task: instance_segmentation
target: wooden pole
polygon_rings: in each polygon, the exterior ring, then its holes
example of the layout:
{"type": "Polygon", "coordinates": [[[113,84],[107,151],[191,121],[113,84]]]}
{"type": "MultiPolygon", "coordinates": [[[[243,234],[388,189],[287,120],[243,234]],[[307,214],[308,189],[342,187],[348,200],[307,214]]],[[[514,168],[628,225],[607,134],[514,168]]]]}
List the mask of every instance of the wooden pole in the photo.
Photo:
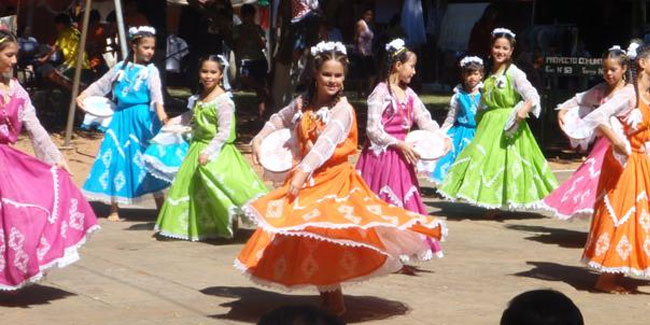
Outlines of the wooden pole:
{"type": "Polygon", "coordinates": [[[65,135],[64,146],[66,148],[70,148],[70,142],[73,130],[74,116],[76,108],[76,98],[78,95],[84,56],[88,29],[89,17],[91,9],[92,0],[86,0],[82,26],[81,36],[77,50],[77,62],[76,60],[71,99],[69,109],[65,135]]]}
{"type": "Polygon", "coordinates": [[[128,54],[127,40],[126,38],[124,21],[121,0],[114,0],[115,11],[116,15],[116,20],[118,28],[118,34],[121,52],[122,56],[122,60],[125,60],[128,54]]]}

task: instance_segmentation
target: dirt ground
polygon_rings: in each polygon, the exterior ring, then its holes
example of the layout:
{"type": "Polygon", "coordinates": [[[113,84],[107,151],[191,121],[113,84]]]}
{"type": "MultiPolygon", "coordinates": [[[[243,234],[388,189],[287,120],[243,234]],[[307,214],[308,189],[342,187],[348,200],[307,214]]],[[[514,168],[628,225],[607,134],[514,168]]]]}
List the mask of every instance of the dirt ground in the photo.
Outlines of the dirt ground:
{"type": "MultiPolygon", "coordinates": [[[[462,204],[444,202],[433,198],[433,190],[425,186],[423,190],[431,213],[448,218],[449,236],[444,245],[446,257],[418,266],[417,276],[392,275],[345,289],[348,312],[344,319],[350,323],[387,324],[497,324],[510,298],[524,291],[541,288],[552,288],[567,294],[581,309],[587,324],[647,324],[647,311],[650,306],[648,281],[638,281],[642,294],[623,296],[593,293],[590,289],[597,276],[579,264],[581,248],[587,236],[588,220],[564,222],[533,213],[507,213],[494,220],[482,220],[483,210],[462,204]]],[[[80,261],[64,269],[52,271],[45,280],[14,295],[0,294],[0,319],[5,324],[228,324],[253,323],[265,312],[282,304],[318,304],[317,292],[311,291],[286,293],[255,286],[232,267],[232,261],[252,230],[242,230],[234,240],[209,242],[159,241],[151,237],[156,215],[152,201],[143,206],[124,208],[122,215],[127,221],[119,223],[106,222],[107,206],[95,205],[102,227],[84,247],[80,261]]],[[[65,152],[77,184],[82,185],[102,139],[98,137],[75,137],[73,144],[76,149],[65,152]]],[[[558,177],[562,181],[578,163],[551,163],[558,177]]],[[[23,138],[17,147],[31,152],[28,142],[23,138]]],[[[248,155],[248,147],[241,146],[242,151],[248,155]]]]}

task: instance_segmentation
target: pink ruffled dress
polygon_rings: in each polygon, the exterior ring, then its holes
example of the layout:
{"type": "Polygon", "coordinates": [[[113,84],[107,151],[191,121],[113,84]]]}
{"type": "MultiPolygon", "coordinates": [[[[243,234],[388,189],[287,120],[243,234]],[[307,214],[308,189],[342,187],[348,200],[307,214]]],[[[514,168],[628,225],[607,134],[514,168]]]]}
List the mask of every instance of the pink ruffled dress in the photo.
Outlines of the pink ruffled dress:
{"type": "Polygon", "coordinates": [[[46,270],[53,267],[64,267],[79,259],[78,249],[86,240],[88,235],[99,228],[94,212],[66,171],[53,165],[62,159],[61,154],[39,122],[27,93],[16,80],[11,80],[9,93],[0,93],[0,164],[3,170],[0,175],[0,290],[16,290],[40,279],[46,270]],[[27,131],[38,159],[10,147],[18,140],[18,136],[24,127],[27,131]]]}
{"type": "MultiPolygon", "coordinates": [[[[543,201],[543,209],[553,213],[556,218],[566,220],[576,217],[590,217],[593,213],[593,207],[596,201],[598,184],[605,155],[611,145],[605,137],[599,136],[589,155],[568,180],[548,195],[543,201]]],[[[628,85],[606,98],[607,86],[604,82],[583,93],[579,93],[573,98],[559,105],[558,107],[570,107],[581,106],[581,117],[600,115],[615,111],[631,111],[635,104],[635,93],[632,85],[628,85]]],[[[578,141],[571,139],[572,145],[577,145],[578,141]]]]}

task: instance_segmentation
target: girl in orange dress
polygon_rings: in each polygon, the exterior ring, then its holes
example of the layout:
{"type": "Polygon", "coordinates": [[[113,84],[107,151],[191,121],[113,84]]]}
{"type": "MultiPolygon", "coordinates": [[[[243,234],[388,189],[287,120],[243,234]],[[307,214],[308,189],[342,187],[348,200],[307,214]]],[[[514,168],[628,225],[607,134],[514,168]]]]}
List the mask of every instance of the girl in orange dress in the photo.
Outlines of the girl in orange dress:
{"type": "Polygon", "coordinates": [[[400,270],[402,266],[400,257],[419,260],[429,260],[434,254],[425,242],[426,236],[440,241],[446,231],[443,221],[435,217],[417,214],[388,204],[376,196],[348,161],[349,156],[357,152],[357,127],[354,110],[342,94],[345,72],[348,62],[344,46],[340,43],[322,42],[311,49],[314,78],[307,93],[297,98],[289,105],[273,115],[253,141],[254,160],[258,162],[261,141],[274,130],[282,128],[292,129],[299,145],[300,162],[282,186],[263,197],[248,204],[244,208],[247,214],[256,221],[259,227],[249,240],[235,261],[235,266],[256,282],[267,285],[274,285],[287,289],[316,286],[321,293],[324,307],[336,314],[342,314],[345,309],[340,283],[361,281],[400,270]]]}
{"type": "MultiPolygon", "coordinates": [[[[632,75],[629,79],[634,81],[638,99],[633,99],[637,104],[631,103],[630,108],[638,105],[638,109],[626,109],[624,105],[615,105],[608,102],[584,118],[588,127],[600,130],[609,140],[612,145],[606,154],[603,163],[589,236],[583,254],[583,260],[589,267],[602,272],[595,285],[596,290],[612,293],[627,293],[628,289],[621,286],[620,281],[624,275],[632,275],[640,277],[650,278],[650,161],[649,157],[650,139],[650,46],[642,46],[637,52],[637,62],[631,65],[632,75]]],[[[632,58],[635,54],[633,49],[627,53],[632,58]]]]}

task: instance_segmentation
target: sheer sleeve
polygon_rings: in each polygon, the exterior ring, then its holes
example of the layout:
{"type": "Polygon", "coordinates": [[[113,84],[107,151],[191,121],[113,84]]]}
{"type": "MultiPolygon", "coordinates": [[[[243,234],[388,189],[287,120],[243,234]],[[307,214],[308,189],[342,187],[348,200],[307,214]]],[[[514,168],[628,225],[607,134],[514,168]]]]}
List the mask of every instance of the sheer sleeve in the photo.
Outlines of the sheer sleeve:
{"type": "Polygon", "coordinates": [[[278,129],[283,128],[287,128],[291,126],[295,123],[294,115],[301,111],[303,103],[303,99],[301,95],[293,100],[290,104],[286,106],[276,113],[273,114],[270,118],[265,124],[263,128],[255,137],[256,138],[264,139],[267,136],[272,132],[278,129]]]}
{"type": "Polygon", "coordinates": [[[599,106],[605,94],[606,89],[606,83],[601,83],[586,91],[578,93],[570,99],[558,105],[555,110],[565,109],[578,106],[588,108],[592,110],[599,106]]]}
{"type": "Polygon", "coordinates": [[[353,119],[353,111],[347,101],[341,100],[330,112],[329,120],[324,129],[309,152],[305,156],[299,164],[299,168],[306,173],[311,173],[320,167],[331,158],[338,144],[342,143],[347,137],[350,131],[353,119]]]}
{"type": "Polygon", "coordinates": [[[51,139],[48,133],[42,126],[36,115],[35,109],[26,91],[16,81],[13,87],[19,87],[16,93],[18,97],[25,100],[24,105],[20,113],[21,114],[20,118],[24,126],[28,133],[29,138],[34,150],[35,156],[41,160],[50,164],[54,164],[62,160],[63,156],[51,139]]]}
{"type": "Polygon", "coordinates": [[[367,124],[366,128],[367,136],[371,143],[371,149],[375,152],[380,152],[385,151],[387,147],[398,143],[398,139],[385,132],[382,122],[382,116],[386,106],[393,105],[385,83],[380,83],[373,91],[367,100],[368,110],[367,124]]]}
{"type": "Polygon", "coordinates": [[[150,95],[151,100],[150,104],[153,105],[156,103],[163,105],[164,101],[162,91],[162,85],[159,72],[155,65],[151,64],[146,68],[150,69],[148,79],[150,95]]]}
{"type": "Polygon", "coordinates": [[[430,113],[421,100],[413,92],[414,100],[413,115],[414,121],[417,125],[419,129],[434,132],[439,132],[440,128],[437,122],[433,120],[430,113]]]}
{"type": "Polygon", "coordinates": [[[223,145],[228,139],[234,118],[234,114],[235,106],[233,101],[225,95],[220,96],[225,96],[226,99],[217,99],[213,107],[216,111],[218,122],[217,133],[214,137],[202,152],[204,154],[208,155],[210,160],[213,160],[217,158],[223,145]]]}
{"type": "Polygon", "coordinates": [[[118,63],[111,69],[100,78],[82,92],[88,96],[103,96],[111,92],[112,88],[113,82],[116,78],[117,74],[121,68],[123,63],[118,63]]]}
{"type": "Polygon", "coordinates": [[[636,105],[636,94],[632,85],[627,85],[616,93],[605,103],[593,111],[583,118],[586,127],[593,130],[600,125],[610,125],[609,119],[614,116],[622,117],[632,111],[636,105]]]}
{"type": "Polygon", "coordinates": [[[169,120],[168,124],[175,125],[189,125],[192,119],[193,115],[193,108],[195,103],[198,98],[198,95],[193,95],[188,98],[187,111],[169,120]]]}
{"type": "Polygon", "coordinates": [[[531,112],[535,117],[539,117],[541,110],[540,97],[537,91],[533,86],[528,80],[525,73],[518,68],[516,66],[512,65],[509,70],[513,81],[513,85],[517,93],[523,98],[524,102],[532,101],[532,105],[531,112]]]}
{"type": "Polygon", "coordinates": [[[454,124],[456,121],[456,116],[457,116],[460,109],[460,106],[458,102],[458,93],[455,93],[451,98],[447,115],[443,123],[442,128],[442,129],[446,131],[450,129],[454,124]]]}

